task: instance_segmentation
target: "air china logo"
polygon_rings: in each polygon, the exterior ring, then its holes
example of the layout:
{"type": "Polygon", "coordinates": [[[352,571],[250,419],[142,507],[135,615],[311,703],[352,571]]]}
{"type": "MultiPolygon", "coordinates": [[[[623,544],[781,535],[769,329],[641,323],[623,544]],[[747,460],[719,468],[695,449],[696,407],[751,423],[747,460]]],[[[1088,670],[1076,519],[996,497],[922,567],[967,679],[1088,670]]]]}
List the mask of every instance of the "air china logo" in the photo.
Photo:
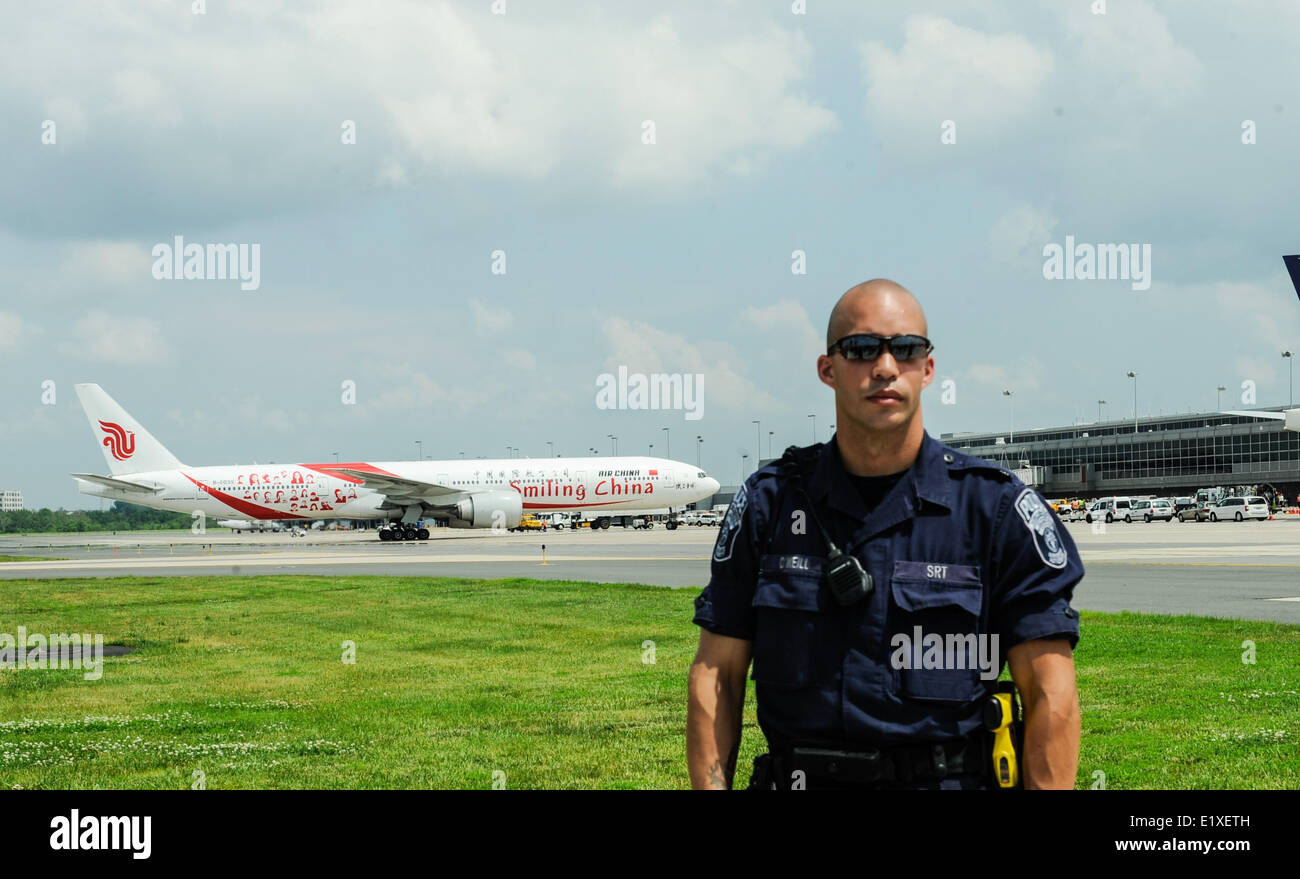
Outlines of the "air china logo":
{"type": "Polygon", "coordinates": [[[99,424],[103,431],[107,434],[103,440],[103,445],[107,447],[112,455],[116,460],[123,461],[129,459],[135,451],[135,433],[126,431],[120,424],[100,420],[99,424]]]}

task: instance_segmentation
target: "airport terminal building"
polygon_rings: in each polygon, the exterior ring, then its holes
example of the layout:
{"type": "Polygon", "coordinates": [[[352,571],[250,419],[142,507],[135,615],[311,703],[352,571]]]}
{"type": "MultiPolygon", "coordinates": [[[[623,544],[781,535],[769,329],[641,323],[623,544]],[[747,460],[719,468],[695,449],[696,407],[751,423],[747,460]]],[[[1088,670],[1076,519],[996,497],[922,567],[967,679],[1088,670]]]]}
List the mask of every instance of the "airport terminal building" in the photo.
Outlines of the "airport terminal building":
{"type": "MultiPolygon", "coordinates": [[[[1218,486],[1255,486],[1262,492],[1271,488],[1293,503],[1300,493],[1300,432],[1285,430],[1282,420],[1208,413],[1173,415],[1014,432],[942,434],[940,439],[950,446],[1016,470],[1023,480],[1047,496],[1091,498],[1110,495],[1189,496],[1196,488],[1218,486]]],[[[1280,406],[1258,411],[1281,412],[1280,406]]]]}
{"type": "MultiPolygon", "coordinates": [[[[1220,486],[1254,486],[1257,491],[1280,491],[1288,502],[1295,503],[1300,495],[1300,432],[1286,430],[1281,420],[1209,413],[1145,417],[1135,421],[1108,421],[1062,427],[998,433],[947,433],[938,437],[944,444],[1013,469],[1026,482],[1046,496],[1088,499],[1111,495],[1183,496],[1193,494],[1197,488],[1220,486]]],[[[730,485],[696,506],[703,509],[730,501],[738,486],[730,485]]],[[[1257,410],[1280,413],[1283,406],[1257,410]]]]}

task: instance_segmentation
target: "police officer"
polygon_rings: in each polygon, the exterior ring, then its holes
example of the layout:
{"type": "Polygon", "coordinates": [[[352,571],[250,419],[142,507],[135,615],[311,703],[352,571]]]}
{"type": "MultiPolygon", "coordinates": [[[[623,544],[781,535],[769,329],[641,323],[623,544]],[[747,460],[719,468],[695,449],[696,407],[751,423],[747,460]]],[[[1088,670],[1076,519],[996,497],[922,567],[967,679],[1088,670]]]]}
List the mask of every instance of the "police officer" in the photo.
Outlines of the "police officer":
{"type": "Polygon", "coordinates": [[[1005,662],[1023,700],[1023,734],[1018,763],[1024,788],[1072,788],[1077,770],[1080,721],[1072,651],[1079,638],[1078,616],[1068,602],[1084,571],[1073,541],[1040,495],[1003,468],[936,442],[923,428],[919,394],[933,379],[935,365],[923,310],[911,293],[891,281],[873,280],[852,288],[838,301],[829,319],[827,354],[817,359],[818,376],[835,393],[837,434],[828,443],[794,449],[746,479],[730,506],[714,547],[710,582],[694,603],[701,638],[689,677],[688,760],[693,787],[728,789],[734,780],[747,675],[752,659],[758,720],[769,750],[754,763],[758,786],[770,788],[954,788],[995,786],[983,713],[1005,662]]]}

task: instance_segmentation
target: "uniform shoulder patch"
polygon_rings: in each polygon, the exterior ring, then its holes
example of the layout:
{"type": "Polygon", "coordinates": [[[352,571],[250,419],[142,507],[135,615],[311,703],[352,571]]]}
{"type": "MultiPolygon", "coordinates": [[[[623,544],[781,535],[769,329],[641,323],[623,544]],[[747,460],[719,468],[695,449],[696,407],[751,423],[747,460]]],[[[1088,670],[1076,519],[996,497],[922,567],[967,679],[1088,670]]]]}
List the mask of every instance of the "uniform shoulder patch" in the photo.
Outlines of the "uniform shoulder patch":
{"type": "Polygon", "coordinates": [[[722,562],[730,560],[736,538],[740,531],[740,525],[743,518],[748,501],[748,484],[743,482],[729,505],[716,542],[713,557],[713,561],[722,562]]]}
{"type": "Polygon", "coordinates": [[[1032,533],[1035,547],[1045,564],[1056,569],[1063,569],[1067,563],[1067,553],[1056,526],[1056,522],[1046,505],[1034,489],[1026,487],[1015,500],[1015,508],[1027,529],[1032,533]]]}

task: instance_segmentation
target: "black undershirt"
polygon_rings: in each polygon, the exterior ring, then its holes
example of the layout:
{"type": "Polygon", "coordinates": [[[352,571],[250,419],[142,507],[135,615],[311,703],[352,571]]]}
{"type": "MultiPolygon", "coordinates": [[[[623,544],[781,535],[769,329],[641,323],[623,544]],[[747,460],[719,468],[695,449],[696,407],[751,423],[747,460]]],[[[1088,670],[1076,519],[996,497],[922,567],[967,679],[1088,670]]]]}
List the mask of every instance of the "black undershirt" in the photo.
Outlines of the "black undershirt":
{"type": "Polygon", "coordinates": [[[908,471],[907,469],[897,473],[880,476],[859,476],[847,474],[850,482],[858,492],[868,513],[874,511],[889,492],[908,471]]]}

